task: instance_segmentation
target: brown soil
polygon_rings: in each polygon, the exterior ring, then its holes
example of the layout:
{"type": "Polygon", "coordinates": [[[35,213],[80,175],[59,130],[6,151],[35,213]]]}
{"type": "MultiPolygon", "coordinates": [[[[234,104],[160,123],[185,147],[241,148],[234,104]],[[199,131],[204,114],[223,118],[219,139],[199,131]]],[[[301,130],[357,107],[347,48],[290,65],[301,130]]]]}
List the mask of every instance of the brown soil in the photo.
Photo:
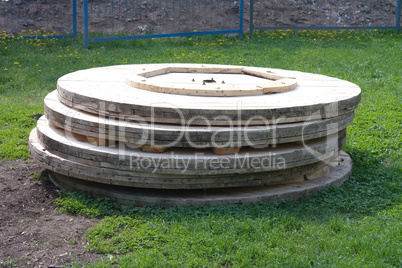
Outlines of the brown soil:
{"type": "Polygon", "coordinates": [[[69,215],[58,211],[54,204],[54,200],[58,196],[58,192],[52,184],[33,177],[31,174],[40,174],[44,171],[40,164],[32,160],[15,160],[13,161],[0,162],[0,267],[61,267],[68,264],[84,264],[101,258],[103,256],[86,251],[85,231],[93,226],[98,220],[69,215]]]}
{"type": "MultiPolygon", "coordinates": [[[[157,33],[166,33],[234,29],[238,28],[239,7],[239,1],[223,0],[217,4],[180,1],[156,1],[144,0],[140,1],[118,0],[109,1],[103,0],[94,0],[89,2],[89,32],[114,33],[123,32],[138,35],[148,32],[157,33]]],[[[280,27],[285,28],[294,27],[325,26],[348,27],[366,27],[395,26],[396,0],[372,0],[368,1],[358,0],[331,0],[327,1],[305,0],[270,0],[258,1],[254,0],[254,19],[255,27],[280,27]]],[[[0,30],[15,33],[25,30],[41,30],[60,33],[69,33],[72,29],[72,0],[0,0],[0,30]]],[[[77,10],[77,23],[78,31],[82,33],[83,15],[83,6],[82,1],[78,1],[77,10]]],[[[246,0],[244,14],[244,27],[247,32],[249,24],[250,1],[246,0]]]]}

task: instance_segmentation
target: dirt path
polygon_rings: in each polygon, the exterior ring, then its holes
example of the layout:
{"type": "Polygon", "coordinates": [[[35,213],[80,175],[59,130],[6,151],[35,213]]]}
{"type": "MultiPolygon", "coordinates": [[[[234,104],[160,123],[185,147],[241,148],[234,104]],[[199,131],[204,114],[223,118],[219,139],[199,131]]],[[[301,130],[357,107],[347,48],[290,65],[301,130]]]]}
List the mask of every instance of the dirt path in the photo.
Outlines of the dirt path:
{"type": "Polygon", "coordinates": [[[43,170],[38,163],[32,160],[16,160],[12,161],[0,162],[0,267],[62,267],[63,265],[75,263],[82,264],[94,261],[101,258],[102,256],[85,251],[85,231],[99,221],[60,213],[54,205],[54,199],[58,196],[58,192],[51,184],[35,178],[30,174],[40,174],[43,170]]]}

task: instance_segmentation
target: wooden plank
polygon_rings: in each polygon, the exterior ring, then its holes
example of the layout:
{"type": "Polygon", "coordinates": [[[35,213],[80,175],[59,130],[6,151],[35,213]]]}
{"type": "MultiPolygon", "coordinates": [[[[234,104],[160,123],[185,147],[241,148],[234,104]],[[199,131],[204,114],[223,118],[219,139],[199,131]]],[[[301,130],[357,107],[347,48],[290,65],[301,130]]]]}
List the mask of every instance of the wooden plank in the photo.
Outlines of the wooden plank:
{"type": "Polygon", "coordinates": [[[214,126],[206,127],[187,125],[178,125],[155,123],[149,123],[134,119],[126,121],[121,119],[101,117],[72,109],[60,103],[55,92],[51,92],[45,99],[45,113],[49,120],[59,127],[64,127],[68,130],[99,139],[99,132],[110,140],[119,140],[130,143],[135,144],[135,141],[150,145],[158,145],[170,147],[190,147],[194,146],[203,147],[216,147],[230,143],[235,147],[240,146],[265,145],[290,142],[306,139],[312,139],[322,137],[339,131],[347,127],[353,120],[353,112],[331,118],[326,119],[295,123],[285,123],[281,124],[281,120],[278,120],[278,124],[269,124],[262,126],[248,126],[243,128],[235,127],[214,126]]]}
{"type": "Polygon", "coordinates": [[[220,189],[213,189],[205,191],[192,190],[194,191],[185,190],[165,191],[167,190],[139,189],[98,184],[85,181],[55,173],[51,173],[51,178],[57,185],[63,189],[77,191],[83,191],[94,196],[106,196],[115,198],[122,204],[128,205],[134,203],[137,205],[156,204],[163,206],[184,205],[194,204],[199,205],[224,204],[242,204],[251,202],[266,201],[278,201],[286,199],[294,200],[313,193],[333,184],[338,185],[347,180],[350,175],[352,167],[350,157],[343,153],[342,155],[345,160],[341,165],[331,165],[329,173],[314,180],[290,183],[283,185],[260,187],[251,187],[220,189]]]}
{"type": "Polygon", "coordinates": [[[130,170],[119,170],[112,168],[98,168],[81,162],[75,162],[68,159],[53,154],[44,148],[38,141],[35,131],[32,131],[30,138],[30,150],[33,157],[45,163],[47,168],[62,174],[100,183],[120,185],[135,187],[175,189],[186,189],[207,188],[249,186],[254,186],[269,185],[291,181],[300,180],[306,176],[312,177],[316,171],[325,168],[328,164],[321,162],[315,163],[308,165],[265,173],[239,174],[233,174],[214,176],[187,176],[171,174],[143,173],[130,170]]]}
{"type": "Polygon", "coordinates": [[[224,110],[217,110],[211,111],[207,110],[202,114],[198,111],[186,110],[171,110],[168,108],[156,108],[152,117],[150,110],[142,109],[146,107],[136,107],[126,104],[122,104],[116,107],[112,102],[104,102],[104,107],[113,108],[113,109],[104,110],[100,109],[96,101],[80,102],[80,97],[78,98],[74,95],[75,102],[71,102],[62,97],[59,97],[60,101],[67,106],[90,113],[95,114],[123,119],[127,118],[138,117],[148,122],[152,122],[178,124],[186,123],[190,121],[192,125],[226,125],[229,119],[233,125],[263,125],[267,123],[275,123],[279,120],[283,123],[288,123],[327,118],[330,118],[349,113],[356,108],[360,98],[352,100],[352,103],[346,102],[339,102],[337,105],[339,109],[335,110],[331,110],[333,104],[328,104],[318,105],[314,107],[306,108],[305,110],[294,108],[284,112],[278,109],[262,110],[259,108],[256,110],[242,110],[226,114],[224,110]],[[228,119],[221,120],[223,113],[228,119]],[[324,114],[318,112],[324,110],[324,114]],[[200,115],[202,116],[202,119],[198,119],[200,115]],[[257,112],[261,113],[258,116],[257,112]]]}
{"type": "MultiPolygon", "coordinates": [[[[88,112],[99,113],[106,112],[121,117],[135,115],[147,117],[152,109],[157,115],[154,119],[159,122],[168,122],[177,123],[177,113],[183,114],[185,121],[202,114],[214,124],[223,123],[215,118],[224,114],[232,120],[236,119],[240,110],[243,118],[240,124],[244,123],[257,113],[269,121],[282,116],[288,122],[304,120],[318,111],[324,109],[329,105],[336,105],[332,111],[328,110],[326,117],[333,117],[356,108],[360,98],[360,88],[352,83],[342,80],[324,76],[291,71],[272,69],[274,73],[286,77],[295,77],[299,86],[296,89],[286,92],[261,96],[235,97],[226,98],[214,97],[199,97],[165,94],[138,89],[129,86],[124,83],[124,77],[131,74],[133,69],[145,67],[149,69],[150,65],[138,65],[124,68],[114,67],[97,68],[76,72],[59,79],[57,87],[60,95],[60,100],[67,105],[79,107],[88,112]],[[108,81],[102,73],[108,71],[108,81]],[[99,107],[100,102],[104,104],[105,108],[99,107]],[[168,102],[170,107],[166,106],[168,102]]],[[[200,120],[192,123],[205,124],[205,121],[200,120]]],[[[187,66],[185,65],[171,65],[175,66],[187,66]]],[[[162,67],[167,65],[157,65],[162,67]]]]}
{"type": "Polygon", "coordinates": [[[76,141],[71,137],[66,136],[64,132],[54,128],[44,118],[39,120],[37,126],[39,139],[45,148],[53,153],[66,155],[78,162],[82,161],[86,159],[92,161],[94,166],[105,165],[109,167],[122,170],[131,169],[144,172],[154,172],[167,174],[171,173],[180,174],[206,175],[257,172],[267,171],[293,167],[321,161],[320,157],[327,158],[333,156],[343,145],[345,141],[345,133],[337,134],[310,142],[308,147],[284,144],[275,148],[269,148],[258,150],[243,148],[240,154],[232,155],[216,155],[206,150],[185,149],[181,150],[174,148],[165,153],[155,154],[143,152],[139,149],[120,147],[100,147],[94,146],[85,142],[76,141]],[[282,166],[279,161],[283,162],[282,166]]]}
{"type": "Polygon", "coordinates": [[[259,95],[277,92],[284,92],[296,88],[297,84],[296,79],[279,76],[274,74],[261,71],[261,68],[244,68],[234,67],[229,69],[225,69],[223,73],[219,73],[223,68],[203,67],[198,68],[182,67],[170,67],[168,68],[162,68],[144,72],[134,73],[125,78],[125,82],[129,85],[136,88],[163,93],[196,96],[242,96],[259,95]],[[195,77],[201,77],[196,75],[202,74],[207,75],[220,74],[221,78],[219,80],[224,82],[218,84],[215,80],[211,79],[214,83],[208,84],[206,80],[196,79],[204,83],[196,83],[194,78],[183,83],[183,77],[178,77],[173,81],[169,80],[166,82],[159,80],[150,79],[153,77],[161,75],[166,79],[166,75],[170,73],[177,73],[182,75],[190,72],[195,77]],[[265,79],[265,81],[253,82],[249,75],[265,79]],[[225,80],[231,80],[231,84],[224,83],[225,80]]]}

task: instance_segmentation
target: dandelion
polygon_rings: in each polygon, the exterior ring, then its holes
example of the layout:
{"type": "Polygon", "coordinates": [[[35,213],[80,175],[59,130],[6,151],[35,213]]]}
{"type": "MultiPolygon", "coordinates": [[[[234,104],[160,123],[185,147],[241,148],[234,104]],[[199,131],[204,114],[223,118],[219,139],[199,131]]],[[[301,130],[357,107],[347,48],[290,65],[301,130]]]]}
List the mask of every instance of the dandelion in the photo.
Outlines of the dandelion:
{"type": "Polygon", "coordinates": [[[19,62],[14,62],[14,65],[19,65],[19,62]]]}

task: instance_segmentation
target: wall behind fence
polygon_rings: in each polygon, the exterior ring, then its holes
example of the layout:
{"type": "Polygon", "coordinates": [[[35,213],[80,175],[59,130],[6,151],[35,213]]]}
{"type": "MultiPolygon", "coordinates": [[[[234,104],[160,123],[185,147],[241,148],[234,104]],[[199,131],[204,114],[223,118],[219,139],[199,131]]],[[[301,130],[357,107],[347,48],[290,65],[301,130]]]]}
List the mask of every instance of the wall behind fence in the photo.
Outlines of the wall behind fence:
{"type": "Polygon", "coordinates": [[[401,0],[274,0],[264,1],[250,0],[250,31],[256,30],[277,29],[325,29],[359,28],[396,29],[400,28],[401,22],[401,0]]]}
{"type": "Polygon", "coordinates": [[[401,29],[401,0],[266,0],[262,1],[250,0],[97,0],[0,0],[0,30],[9,33],[14,33],[32,35],[29,31],[40,31],[55,32],[58,37],[67,37],[76,36],[77,31],[83,33],[85,46],[94,41],[118,40],[125,39],[228,33],[242,34],[245,24],[247,31],[273,29],[362,28],[378,28],[401,29]]]}
{"type": "Polygon", "coordinates": [[[66,36],[75,36],[77,31],[76,30],[77,7],[76,0],[24,0],[17,1],[13,0],[0,0],[0,32],[6,32],[9,34],[16,34],[20,35],[33,36],[39,31],[45,31],[49,33],[54,33],[57,37],[66,36]]]}

